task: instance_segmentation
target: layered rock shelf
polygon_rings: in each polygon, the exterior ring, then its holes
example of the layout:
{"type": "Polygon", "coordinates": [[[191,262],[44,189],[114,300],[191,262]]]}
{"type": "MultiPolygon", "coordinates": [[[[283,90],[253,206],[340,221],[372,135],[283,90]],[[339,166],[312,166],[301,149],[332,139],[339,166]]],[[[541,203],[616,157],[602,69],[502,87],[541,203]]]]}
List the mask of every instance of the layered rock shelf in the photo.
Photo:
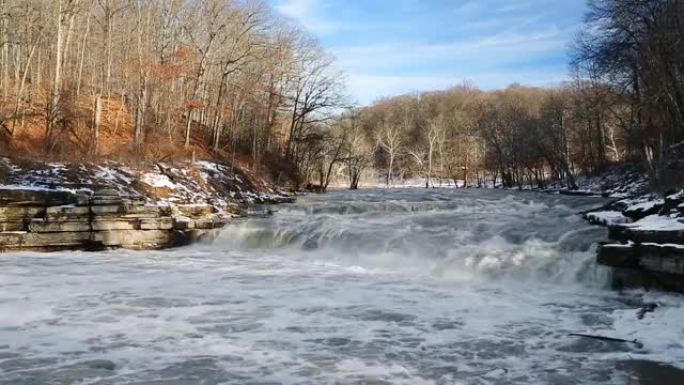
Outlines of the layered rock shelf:
{"type": "Polygon", "coordinates": [[[0,251],[26,251],[30,250],[47,251],[70,249],[97,250],[113,248],[144,249],[155,249],[179,246],[215,236],[217,230],[226,224],[232,215],[218,212],[212,205],[150,204],[138,197],[122,197],[115,189],[105,189],[96,190],[91,196],[67,191],[40,189],[0,189],[0,251]]]}
{"type": "Polygon", "coordinates": [[[46,163],[0,157],[0,251],[40,250],[45,251],[68,249],[98,250],[111,248],[156,249],[185,245],[200,240],[212,238],[232,218],[249,215],[264,215],[271,211],[267,208],[258,211],[259,205],[292,202],[295,198],[260,177],[230,164],[205,161],[184,161],[176,163],[146,163],[133,166],[109,161],[98,163],[46,163]]]}
{"type": "Polygon", "coordinates": [[[676,244],[642,243],[630,243],[626,244],[605,244],[600,247],[597,260],[599,263],[613,268],[613,281],[616,288],[631,287],[638,287],[662,289],[673,291],[684,292],[684,247],[676,244]]]}
{"type": "Polygon", "coordinates": [[[615,202],[607,209],[586,214],[585,217],[592,223],[608,226],[610,242],[600,246],[597,258],[598,263],[612,268],[614,286],[618,288],[629,287],[639,287],[684,292],[684,215],[684,193],[680,192],[661,199],[650,197],[615,202]]]}

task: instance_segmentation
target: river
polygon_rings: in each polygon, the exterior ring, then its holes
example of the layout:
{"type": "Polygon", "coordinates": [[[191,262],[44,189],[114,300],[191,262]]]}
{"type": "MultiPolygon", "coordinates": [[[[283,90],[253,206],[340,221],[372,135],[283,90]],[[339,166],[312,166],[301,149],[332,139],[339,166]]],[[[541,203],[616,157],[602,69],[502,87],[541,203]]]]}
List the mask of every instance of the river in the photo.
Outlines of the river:
{"type": "Polygon", "coordinates": [[[6,254],[0,256],[0,384],[202,384],[440,384],[684,384],[684,356],[684,298],[678,295],[638,291],[618,292],[609,289],[609,271],[594,263],[596,243],[606,238],[606,230],[588,225],[575,213],[602,204],[602,199],[492,190],[424,189],[334,191],[326,195],[302,197],[296,204],[278,206],[272,217],[236,221],[225,229],[216,241],[173,250],[148,252],[115,251],[96,253],[77,252],[6,254]],[[637,340],[638,344],[573,337],[569,333],[583,333],[637,340]],[[659,308],[638,321],[637,310],[645,303],[658,302],[659,308]]]}

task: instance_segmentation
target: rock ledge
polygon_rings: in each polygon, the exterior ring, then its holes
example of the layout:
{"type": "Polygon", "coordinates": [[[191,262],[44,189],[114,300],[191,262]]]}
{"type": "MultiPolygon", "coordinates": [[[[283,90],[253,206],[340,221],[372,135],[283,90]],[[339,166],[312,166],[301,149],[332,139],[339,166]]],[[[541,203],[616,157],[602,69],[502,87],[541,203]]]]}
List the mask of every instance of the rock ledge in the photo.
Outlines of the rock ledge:
{"type": "Polygon", "coordinates": [[[185,245],[200,240],[213,238],[219,228],[223,227],[234,215],[218,212],[214,206],[206,205],[147,204],[140,198],[120,196],[116,190],[108,189],[97,190],[90,196],[65,190],[56,190],[29,188],[0,188],[0,251],[26,251],[30,250],[47,251],[70,249],[99,250],[112,248],[145,249],[158,249],[185,245]]]}

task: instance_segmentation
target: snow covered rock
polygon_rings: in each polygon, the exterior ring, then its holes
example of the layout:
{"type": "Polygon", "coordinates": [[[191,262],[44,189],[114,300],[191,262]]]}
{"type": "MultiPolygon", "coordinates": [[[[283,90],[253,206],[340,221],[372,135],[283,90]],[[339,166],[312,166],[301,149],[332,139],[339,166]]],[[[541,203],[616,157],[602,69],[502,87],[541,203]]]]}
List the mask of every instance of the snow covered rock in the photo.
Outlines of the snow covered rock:
{"type": "Polygon", "coordinates": [[[77,196],[73,192],[61,190],[53,190],[45,188],[27,188],[15,185],[0,186],[0,205],[14,205],[14,206],[29,205],[47,206],[72,204],[77,202],[77,196]]]}
{"type": "Polygon", "coordinates": [[[658,215],[651,215],[633,223],[609,226],[609,237],[614,240],[625,242],[633,241],[631,242],[642,243],[647,242],[658,243],[684,244],[684,224],[677,219],[658,215]]]}
{"type": "Polygon", "coordinates": [[[659,213],[666,202],[662,199],[653,199],[644,201],[628,206],[623,212],[624,215],[634,220],[638,220],[646,217],[652,215],[659,213]]]}
{"type": "Polygon", "coordinates": [[[156,164],[134,169],[117,163],[91,164],[38,164],[27,167],[16,166],[8,158],[0,158],[3,171],[0,176],[0,250],[35,250],[128,248],[137,249],[153,249],[177,246],[212,237],[232,218],[248,213],[248,205],[291,201],[291,197],[270,186],[266,182],[226,165],[205,162],[174,164],[156,164]]]}
{"type": "Polygon", "coordinates": [[[622,224],[631,222],[631,219],[625,216],[619,211],[598,211],[585,214],[584,218],[592,224],[600,225],[605,226],[609,226],[618,224],[622,224]]]}

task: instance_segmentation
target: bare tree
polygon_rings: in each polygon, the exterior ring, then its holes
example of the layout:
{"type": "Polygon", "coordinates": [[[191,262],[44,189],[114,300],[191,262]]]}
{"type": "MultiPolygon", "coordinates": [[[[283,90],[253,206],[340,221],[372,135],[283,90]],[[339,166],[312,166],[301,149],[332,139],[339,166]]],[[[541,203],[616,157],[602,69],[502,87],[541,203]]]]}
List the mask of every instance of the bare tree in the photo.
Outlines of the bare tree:
{"type": "Polygon", "coordinates": [[[404,141],[400,129],[396,126],[392,125],[387,122],[383,122],[381,127],[376,137],[378,145],[386,152],[387,158],[387,164],[386,183],[388,186],[392,184],[394,173],[394,163],[402,148],[404,141]]]}

